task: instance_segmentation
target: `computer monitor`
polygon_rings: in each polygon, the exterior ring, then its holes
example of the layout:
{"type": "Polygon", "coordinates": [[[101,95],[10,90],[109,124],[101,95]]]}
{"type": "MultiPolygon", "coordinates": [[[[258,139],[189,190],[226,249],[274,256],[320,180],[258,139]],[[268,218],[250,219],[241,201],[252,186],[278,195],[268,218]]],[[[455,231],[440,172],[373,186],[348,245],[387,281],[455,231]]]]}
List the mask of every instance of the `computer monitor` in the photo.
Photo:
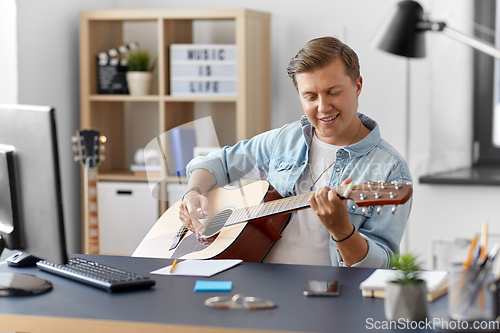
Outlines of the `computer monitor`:
{"type": "Polygon", "coordinates": [[[55,109],[47,106],[8,105],[0,104],[0,238],[0,254],[3,250],[2,244],[9,249],[18,249],[36,257],[58,263],[67,264],[67,257],[64,228],[61,185],[57,142],[55,109]]]}

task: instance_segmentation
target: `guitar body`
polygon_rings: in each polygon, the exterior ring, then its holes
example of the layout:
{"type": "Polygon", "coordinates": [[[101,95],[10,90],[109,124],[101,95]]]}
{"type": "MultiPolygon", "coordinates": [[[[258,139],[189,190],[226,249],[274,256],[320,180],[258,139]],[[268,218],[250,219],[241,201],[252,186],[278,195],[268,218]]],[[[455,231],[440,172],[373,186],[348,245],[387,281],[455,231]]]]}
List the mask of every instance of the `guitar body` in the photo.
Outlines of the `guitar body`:
{"type": "MultiPolygon", "coordinates": [[[[182,223],[179,218],[179,201],[164,213],[148,233],[135,251],[132,256],[139,257],[192,259],[242,259],[248,262],[261,262],[276,240],[280,238],[280,233],[283,229],[288,219],[289,214],[280,214],[254,220],[250,223],[245,222],[226,227],[213,236],[206,239],[199,240],[196,235],[188,231],[174,251],[169,249],[178,232],[182,227],[182,223]]],[[[215,215],[220,212],[254,206],[264,202],[282,198],[267,181],[260,181],[235,189],[215,188],[207,194],[210,214],[215,215]]]]}

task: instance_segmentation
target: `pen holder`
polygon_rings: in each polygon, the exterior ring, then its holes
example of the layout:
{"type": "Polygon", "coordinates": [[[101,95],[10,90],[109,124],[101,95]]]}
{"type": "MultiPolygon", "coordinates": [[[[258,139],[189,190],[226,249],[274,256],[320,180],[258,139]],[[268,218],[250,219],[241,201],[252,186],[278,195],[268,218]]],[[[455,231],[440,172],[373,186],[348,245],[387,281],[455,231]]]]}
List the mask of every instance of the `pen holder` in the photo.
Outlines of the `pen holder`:
{"type": "Polygon", "coordinates": [[[500,319],[500,280],[494,279],[489,283],[489,291],[491,292],[493,299],[493,316],[498,322],[500,319]]]}
{"type": "Polygon", "coordinates": [[[489,268],[477,266],[464,270],[461,265],[453,265],[450,271],[448,295],[449,315],[451,319],[463,321],[490,320],[496,318],[494,311],[495,301],[493,294],[490,287],[493,277],[489,268]]]}

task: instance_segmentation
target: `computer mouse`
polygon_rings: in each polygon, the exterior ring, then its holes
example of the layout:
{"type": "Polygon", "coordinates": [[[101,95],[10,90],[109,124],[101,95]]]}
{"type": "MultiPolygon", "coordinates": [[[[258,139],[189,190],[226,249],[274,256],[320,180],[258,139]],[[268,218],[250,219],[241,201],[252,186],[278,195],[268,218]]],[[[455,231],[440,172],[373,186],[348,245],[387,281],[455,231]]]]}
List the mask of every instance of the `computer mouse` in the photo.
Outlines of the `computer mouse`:
{"type": "Polygon", "coordinates": [[[32,267],[36,266],[36,262],[37,262],[42,259],[37,257],[33,256],[28,253],[24,252],[18,252],[13,255],[9,256],[6,260],[9,266],[14,267],[32,267]]]}

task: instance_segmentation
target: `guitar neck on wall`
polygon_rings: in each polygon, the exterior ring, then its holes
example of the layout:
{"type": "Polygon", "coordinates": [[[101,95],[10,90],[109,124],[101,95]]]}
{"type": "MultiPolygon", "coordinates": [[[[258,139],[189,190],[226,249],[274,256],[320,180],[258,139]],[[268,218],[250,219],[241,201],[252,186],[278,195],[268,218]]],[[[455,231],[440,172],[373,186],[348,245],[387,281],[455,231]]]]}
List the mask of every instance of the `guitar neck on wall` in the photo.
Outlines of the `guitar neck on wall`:
{"type": "Polygon", "coordinates": [[[73,140],[76,145],[79,154],[74,159],[80,162],[83,167],[84,179],[84,197],[83,252],[86,254],[99,254],[99,233],[98,212],[97,195],[98,167],[99,164],[105,157],[101,154],[104,150],[105,137],[100,135],[99,131],[95,130],[78,130],[73,140]]]}

